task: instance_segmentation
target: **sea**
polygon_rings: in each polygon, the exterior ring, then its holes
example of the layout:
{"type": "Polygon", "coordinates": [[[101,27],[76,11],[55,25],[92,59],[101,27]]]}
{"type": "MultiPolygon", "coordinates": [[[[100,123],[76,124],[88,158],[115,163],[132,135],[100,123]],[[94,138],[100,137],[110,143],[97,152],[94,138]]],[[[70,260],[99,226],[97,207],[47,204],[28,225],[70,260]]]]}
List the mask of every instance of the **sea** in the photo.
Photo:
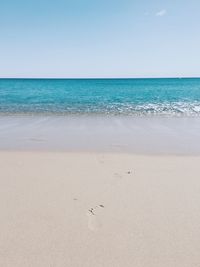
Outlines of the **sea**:
{"type": "Polygon", "coordinates": [[[120,115],[143,116],[200,116],[200,78],[164,78],[162,79],[0,79],[0,114],[8,114],[12,115],[23,114],[28,114],[35,115],[39,114],[54,115],[68,115],[73,114],[78,115],[83,114],[96,115],[120,115]]]}
{"type": "Polygon", "coordinates": [[[109,152],[113,153],[118,152],[154,155],[160,154],[181,155],[200,155],[200,78],[166,78],[164,79],[0,79],[0,150],[21,150],[68,151],[109,152]]]}

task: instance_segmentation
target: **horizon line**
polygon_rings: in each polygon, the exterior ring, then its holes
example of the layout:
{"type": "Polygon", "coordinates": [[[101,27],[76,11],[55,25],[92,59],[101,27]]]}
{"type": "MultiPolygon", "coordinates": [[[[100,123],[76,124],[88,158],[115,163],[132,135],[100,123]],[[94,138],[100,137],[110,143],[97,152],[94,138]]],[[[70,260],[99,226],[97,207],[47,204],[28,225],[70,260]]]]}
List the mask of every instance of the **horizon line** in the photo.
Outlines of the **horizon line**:
{"type": "Polygon", "coordinates": [[[82,80],[85,79],[91,80],[98,79],[196,79],[194,78],[199,79],[200,77],[200,76],[167,76],[165,77],[0,77],[0,79],[64,79],[62,80],[67,79],[71,80],[74,79],[75,81],[75,79],[79,80],[78,79],[82,80]]]}

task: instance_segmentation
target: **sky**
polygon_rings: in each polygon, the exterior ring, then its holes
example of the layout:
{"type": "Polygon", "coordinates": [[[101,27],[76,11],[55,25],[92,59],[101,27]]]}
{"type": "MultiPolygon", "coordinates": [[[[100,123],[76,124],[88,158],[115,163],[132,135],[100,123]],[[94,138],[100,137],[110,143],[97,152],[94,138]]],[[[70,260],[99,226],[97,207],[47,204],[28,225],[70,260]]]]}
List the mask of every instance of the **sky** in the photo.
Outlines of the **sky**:
{"type": "Polygon", "coordinates": [[[200,0],[194,0],[94,0],[0,0],[0,77],[48,77],[78,78],[113,77],[195,77],[200,76],[200,0]]]}

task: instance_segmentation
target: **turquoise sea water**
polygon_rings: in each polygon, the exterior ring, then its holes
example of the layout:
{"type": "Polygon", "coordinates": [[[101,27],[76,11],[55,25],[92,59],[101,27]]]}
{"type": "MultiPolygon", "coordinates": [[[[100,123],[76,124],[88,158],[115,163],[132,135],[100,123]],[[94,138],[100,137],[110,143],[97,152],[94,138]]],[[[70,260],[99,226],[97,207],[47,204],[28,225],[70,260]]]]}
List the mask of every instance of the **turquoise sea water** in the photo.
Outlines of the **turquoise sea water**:
{"type": "Polygon", "coordinates": [[[91,114],[132,115],[138,116],[143,115],[186,116],[200,116],[200,78],[172,78],[170,79],[0,79],[0,114],[45,114],[49,115],[54,114],[62,115],[67,114],[91,114]]]}

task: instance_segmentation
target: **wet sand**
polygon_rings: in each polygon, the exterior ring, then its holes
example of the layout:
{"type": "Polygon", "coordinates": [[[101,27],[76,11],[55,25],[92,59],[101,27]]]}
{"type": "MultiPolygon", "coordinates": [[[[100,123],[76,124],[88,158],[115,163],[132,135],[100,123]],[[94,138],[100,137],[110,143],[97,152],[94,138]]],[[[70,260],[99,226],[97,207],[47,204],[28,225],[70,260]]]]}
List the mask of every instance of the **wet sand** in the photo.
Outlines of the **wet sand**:
{"type": "Polygon", "coordinates": [[[83,116],[51,116],[47,117],[43,116],[0,116],[0,150],[37,151],[90,152],[119,152],[148,155],[200,155],[200,118],[191,118],[183,117],[179,118],[173,117],[169,118],[161,117],[138,117],[116,116],[83,116]]]}

